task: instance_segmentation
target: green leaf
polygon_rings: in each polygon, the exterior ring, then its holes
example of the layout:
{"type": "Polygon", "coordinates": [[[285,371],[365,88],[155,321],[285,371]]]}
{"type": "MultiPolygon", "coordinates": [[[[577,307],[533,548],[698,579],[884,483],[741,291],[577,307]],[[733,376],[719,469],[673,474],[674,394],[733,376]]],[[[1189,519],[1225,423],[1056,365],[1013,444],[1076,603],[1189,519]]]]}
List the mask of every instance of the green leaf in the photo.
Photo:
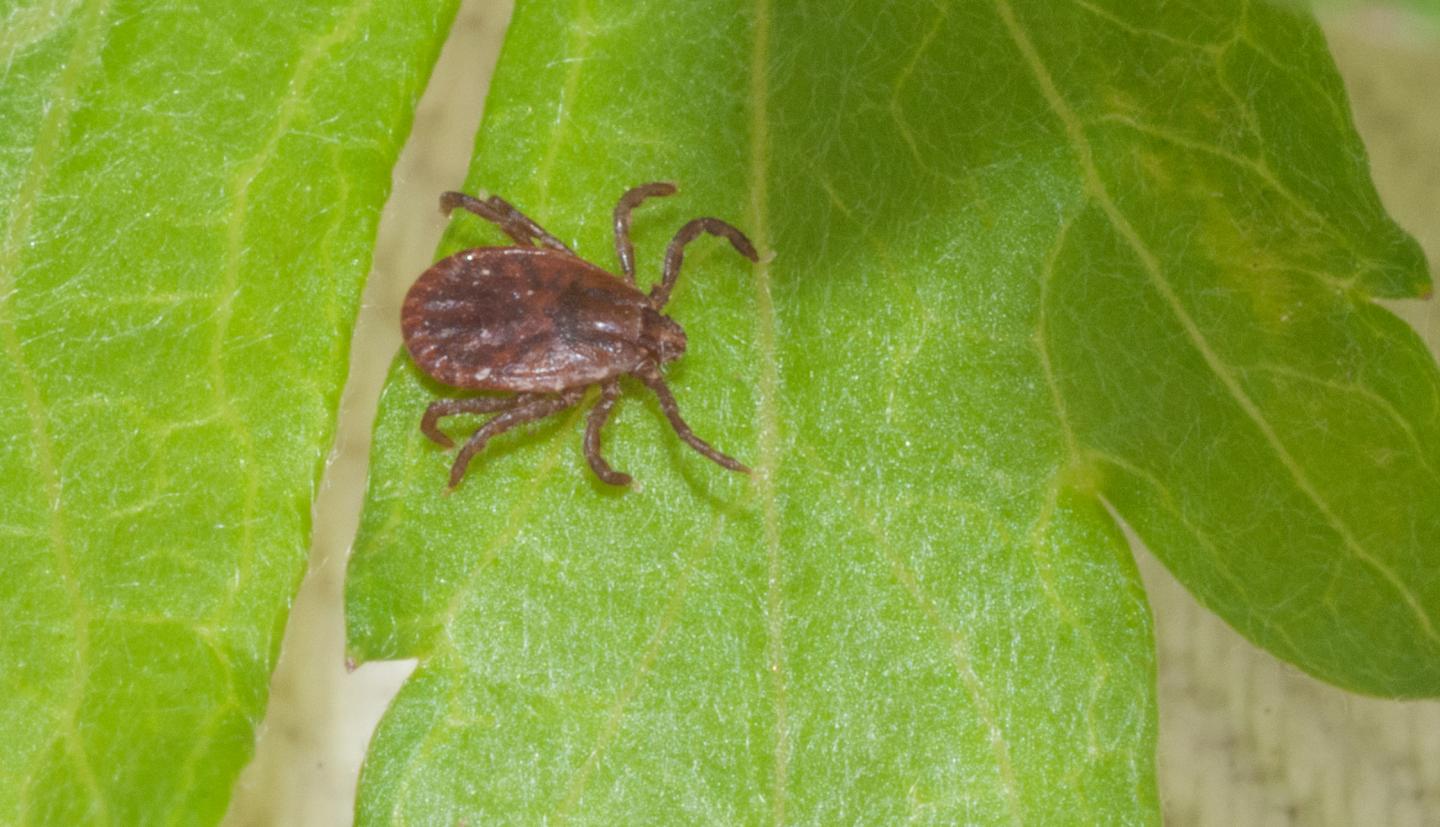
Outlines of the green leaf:
{"type": "MultiPolygon", "coordinates": [[[[610,206],[629,185],[676,179],[682,194],[643,205],[633,219],[641,272],[655,277],[668,235],[691,215],[732,220],[775,257],[753,267],[714,239],[693,246],[669,310],[688,332],[691,349],[666,375],[696,432],[757,469],[753,479],[724,471],[682,446],[645,388],[633,382],[606,434],[606,457],[644,486],[620,492],[596,482],[580,452],[584,407],[487,447],[455,494],[443,493],[452,457],[417,429],[427,403],[453,392],[424,379],[403,355],[392,370],[376,425],[370,488],[348,583],[349,636],[356,659],[419,657],[421,664],[382,722],[361,780],[361,823],[537,822],[571,818],[596,823],[1154,823],[1154,648],[1143,593],[1110,507],[1205,601],[1258,643],[1339,685],[1395,696],[1440,694],[1440,558],[1440,374],[1418,339],[1370,298],[1422,294],[1429,284],[1418,248],[1381,211],[1324,40],[1306,16],[1261,3],[939,2],[930,4],[708,3],[704,11],[658,3],[534,0],[518,6],[491,92],[468,187],[502,194],[589,259],[611,267],[610,206]]],[[[457,220],[442,253],[503,238],[468,214],[457,220]]]]}
{"type": "Polygon", "coordinates": [[[0,415],[9,426],[0,445],[0,610],[8,629],[0,638],[0,744],[0,823],[208,823],[220,819],[235,776],[250,754],[288,606],[305,567],[311,499],[331,436],[358,294],[394,159],[455,4],[204,4],[96,1],[5,4],[0,13],[0,341],[0,415]]]}

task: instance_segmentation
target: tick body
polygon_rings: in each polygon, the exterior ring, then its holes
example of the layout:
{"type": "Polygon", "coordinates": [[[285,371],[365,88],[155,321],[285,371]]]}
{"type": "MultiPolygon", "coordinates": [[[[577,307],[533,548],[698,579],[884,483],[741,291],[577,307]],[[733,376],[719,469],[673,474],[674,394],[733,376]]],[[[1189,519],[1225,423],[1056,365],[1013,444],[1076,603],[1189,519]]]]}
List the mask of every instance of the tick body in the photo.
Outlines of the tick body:
{"type": "Polygon", "coordinates": [[[496,223],[518,246],[468,249],[437,262],[412,285],[402,307],[402,329],[408,353],[424,372],[444,384],[463,389],[509,392],[508,396],[487,395],[439,400],[428,406],[420,426],[425,436],[448,448],[454,444],[437,426],[442,417],[462,413],[495,413],[464,444],[451,468],[449,486],[459,484],[471,459],[497,434],[576,406],[591,385],[600,387],[600,399],[590,413],[584,439],[585,456],[599,478],[610,485],[628,485],[632,478],[609,467],[600,453],[600,434],[620,393],[619,377],[632,374],[655,392],[663,410],[679,437],[709,459],[729,469],[748,473],[749,469],[697,437],[683,421],[660,368],[684,353],[687,338],[679,325],[661,313],[678,276],[685,246],[704,232],[723,237],[753,262],[759,259],[751,242],[735,227],[714,218],[697,218],[684,225],[667,248],[662,280],[647,294],[636,288],[629,225],[631,210],[648,197],[673,194],[673,184],[651,183],[628,190],[614,210],[615,244],[623,276],[615,275],[574,255],[564,244],[497,196],[482,199],[447,191],[440,200],[445,213],[460,207],[496,223]]]}

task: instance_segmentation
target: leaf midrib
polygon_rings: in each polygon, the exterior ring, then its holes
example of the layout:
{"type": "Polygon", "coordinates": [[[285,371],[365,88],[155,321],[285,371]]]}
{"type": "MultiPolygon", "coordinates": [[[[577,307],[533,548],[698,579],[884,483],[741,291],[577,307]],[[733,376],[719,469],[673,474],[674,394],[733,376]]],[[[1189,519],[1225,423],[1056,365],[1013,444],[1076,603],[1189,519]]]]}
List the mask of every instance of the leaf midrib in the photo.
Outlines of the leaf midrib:
{"type": "Polygon", "coordinates": [[[784,825],[790,751],[786,667],[784,645],[783,553],[779,528],[780,519],[775,484],[780,462],[779,450],[778,399],[780,385],[776,339],[776,322],[770,272],[773,255],[768,218],[768,168],[771,149],[768,116],[768,88],[769,40],[772,17],[769,0],[755,0],[750,72],[749,189],[750,199],[748,226],[761,257],[755,268],[756,300],[756,339],[759,352],[759,369],[757,402],[759,455],[754,481],[761,508],[763,537],[767,553],[767,595],[766,599],[767,665],[774,702],[775,723],[772,773],[771,812],[773,824],[784,825]]]}

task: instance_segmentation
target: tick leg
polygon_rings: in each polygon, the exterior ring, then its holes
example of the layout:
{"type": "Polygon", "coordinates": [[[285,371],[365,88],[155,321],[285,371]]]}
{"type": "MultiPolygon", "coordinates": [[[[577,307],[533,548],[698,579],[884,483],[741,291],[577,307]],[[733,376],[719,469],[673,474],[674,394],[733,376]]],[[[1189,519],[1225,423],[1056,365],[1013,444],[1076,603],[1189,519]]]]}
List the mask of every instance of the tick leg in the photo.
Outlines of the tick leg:
{"type": "Polygon", "coordinates": [[[447,215],[456,208],[463,208],[495,224],[519,244],[526,246],[541,246],[575,255],[564,243],[498,196],[492,196],[483,200],[459,192],[447,191],[441,195],[441,211],[447,215]]]}
{"type": "Polygon", "coordinates": [[[504,397],[488,396],[437,400],[430,405],[423,416],[420,427],[422,433],[436,443],[446,448],[451,448],[454,444],[450,438],[438,429],[439,420],[444,417],[462,413],[488,413],[506,410],[526,400],[526,395],[504,397]]]}
{"type": "Polygon", "coordinates": [[[584,449],[586,458],[599,479],[611,486],[625,486],[631,484],[633,478],[627,474],[615,471],[601,455],[601,432],[621,392],[619,381],[611,380],[603,385],[600,399],[589,414],[584,440],[584,449]]]}
{"type": "Polygon", "coordinates": [[[728,239],[737,251],[751,260],[758,262],[759,257],[752,243],[741,231],[729,224],[716,218],[703,217],[691,220],[678,231],[667,247],[662,282],[652,289],[649,297],[652,306],[657,310],[661,309],[667,302],[682,265],[684,247],[704,232],[728,239]]]}
{"type": "Polygon", "coordinates": [[[482,450],[490,439],[517,426],[546,417],[576,404],[583,394],[583,388],[553,396],[530,396],[526,401],[506,410],[488,421],[475,432],[462,448],[452,466],[448,486],[452,489],[459,484],[472,457],[482,450]]]}
{"type": "Polygon", "coordinates": [[[635,281],[634,250],[629,234],[631,211],[646,199],[655,196],[669,196],[678,190],[672,182],[655,182],[637,186],[624,193],[614,209],[614,229],[616,250],[623,274],[633,285],[635,281]]]}
{"type": "Polygon", "coordinates": [[[749,474],[752,470],[736,460],[716,450],[702,439],[695,435],[681,417],[674,397],[663,380],[658,374],[646,375],[638,375],[656,394],[663,410],[678,436],[698,452],[725,468],[749,474]]]}

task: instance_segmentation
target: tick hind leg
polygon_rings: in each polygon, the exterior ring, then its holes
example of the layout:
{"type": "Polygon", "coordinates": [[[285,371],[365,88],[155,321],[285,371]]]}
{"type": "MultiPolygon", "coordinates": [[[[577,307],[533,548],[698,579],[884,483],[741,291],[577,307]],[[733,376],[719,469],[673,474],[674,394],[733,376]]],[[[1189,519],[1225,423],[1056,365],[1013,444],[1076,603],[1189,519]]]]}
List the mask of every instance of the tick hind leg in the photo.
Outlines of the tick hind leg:
{"type": "Polygon", "coordinates": [[[575,255],[566,245],[527,216],[498,196],[491,196],[483,200],[460,192],[448,191],[442,194],[440,201],[442,213],[448,214],[457,208],[463,208],[493,223],[518,243],[525,246],[541,246],[575,255]]]}
{"type": "Polygon", "coordinates": [[[612,412],[614,405],[622,392],[618,380],[612,380],[603,384],[600,399],[589,414],[584,440],[584,448],[586,459],[599,479],[612,486],[626,486],[632,483],[632,477],[622,472],[617,472],[606,462],[601,453],[601,432],[612,412]]]}
{"type": "Polygon", "coordinates": [[[528,400],[528,395],[521,395],[505,397],[487,396],[437,400],[428,407],[423,416],[420,427],[423,434],[434,442],[446,448],[452,448],[454,444],[450,437],[439,430],[438,425],[441,418],[463,413],[488,413],[504,411],[528,400]]]}
{"type": "Polygon", "coordinates": [[[696,451],[725,468],[747,474],[751,473],[751,469],[734,459],[716,450],[705,441],[694,434],[681,417],[674,397],[659,374],[639,375],[643,382],[655,392],[663,410],[678,436],[696,451]]]}
{"type": "Polygon", "coordinates": [[[683,261],[684,247],[704,233],[727,238],[736,250],[753,262],[759,262],[758,254],[750,240],[737,228],[716,218],[703,217],[691,220],[680,229],[669,244],[666,251],[662,281],[652,289],[649,297],[652,306],[657,310],[661,309],[666,303],[677,279],[683,261]]]}
{"type": "Polygon", "coordinates": [[[635,283],[634,248],[629,233],[631,211],[642,202],[651,197],[673,195],[678,189],[672,182],[654,182],[636,186],[622,195],[614,210],[614,230],[616,250],[623,276],[631,283],[635,283]]]}
{"type": "Polygon", "coordinates": [[[477,429],[463,447],[452,465],[449,480],[449,488],[454,489],[462,479],[472,458],[482,450],[490,439],[520,425],[541,419],[575,405],[583,394],[583,388],[552,396],[526,395],[512,407],[502,412],[477,429]]]}

